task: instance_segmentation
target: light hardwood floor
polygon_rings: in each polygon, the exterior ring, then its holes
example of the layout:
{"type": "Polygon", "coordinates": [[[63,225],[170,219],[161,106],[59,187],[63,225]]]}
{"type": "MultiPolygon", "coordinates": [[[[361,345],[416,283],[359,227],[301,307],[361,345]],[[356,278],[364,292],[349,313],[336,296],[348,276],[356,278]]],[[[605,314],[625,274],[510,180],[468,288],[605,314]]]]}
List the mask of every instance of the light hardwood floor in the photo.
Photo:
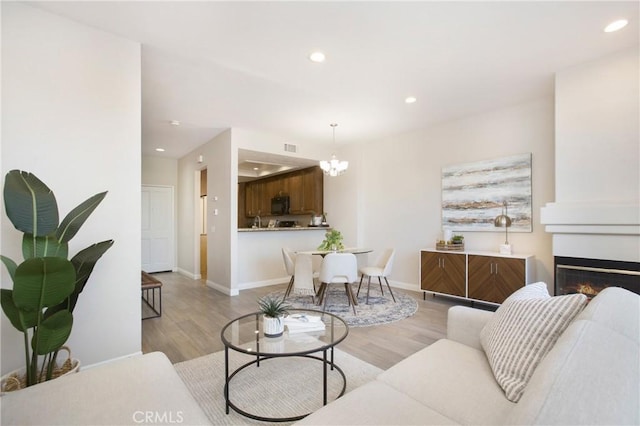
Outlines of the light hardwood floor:
{"type": "MultiPolygon", "coordinates": [[[[162,282],[162,317],[142,321],[142,352],[163,351],[174,364],[222,350],[223,346],[220,337],[221,328],[235,317],[257,310],[256,299],[272,291],[286,288],[285,284],[241,291],[239,296],[230,297],[203,285],[202,281],[189,279],[176,273],[152,274],[162,282]]],[[[440,297],[434,298],[430,295],[424,300],[421,292],[393,289],[413,296],[418,302],[418,311],[412,317],[390,324],[368,327],[351,327],[347,338],[339,344],[338,348],[382,369],[386,369],[445,335],[447,309],[460,302],[440,297]]]]}

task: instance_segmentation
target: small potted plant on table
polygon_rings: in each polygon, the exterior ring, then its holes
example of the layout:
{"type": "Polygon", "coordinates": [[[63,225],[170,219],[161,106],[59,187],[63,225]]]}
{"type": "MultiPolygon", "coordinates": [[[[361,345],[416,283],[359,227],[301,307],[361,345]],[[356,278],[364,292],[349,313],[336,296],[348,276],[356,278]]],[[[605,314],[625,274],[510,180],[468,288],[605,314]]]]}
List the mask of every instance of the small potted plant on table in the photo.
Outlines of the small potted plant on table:
{"type": "Polygon", "coordinates": [[[288,310],[292,308],[283,299],[269,296],[267,296],[258,300],[260,311],[263,315],[263,332],[266,337],[278,337],[282,335],[284,331],[284,316],[288,314],[288,310]]]}
{"type": "Polygon", "coordinates": [[[331,250],[335,251],[344,249],[343,240],[343,235],[337,230],[333,229],[325,232],[325,238],[322,242],[318,247],[319,250],[331,250]]]}

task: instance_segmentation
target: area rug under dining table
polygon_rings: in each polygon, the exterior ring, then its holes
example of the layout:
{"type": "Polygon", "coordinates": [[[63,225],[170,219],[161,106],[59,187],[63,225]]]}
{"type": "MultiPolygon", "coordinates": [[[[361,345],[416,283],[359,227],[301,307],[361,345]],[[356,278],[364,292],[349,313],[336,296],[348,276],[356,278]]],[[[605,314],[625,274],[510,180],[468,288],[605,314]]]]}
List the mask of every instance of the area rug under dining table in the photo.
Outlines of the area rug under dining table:
{"type": "MultiPolygon", "coordinates": [[[[308,358],[289,357],[269,360],[261,363],[259,368],[249,367],[232,379],[230,389],[231,400],[242,409],[265,416],[291,416],[314,411],[322,407],[322,363],[308,358]]],[[[215,353],[173,365],[177,372],[213,424],[218,425],[256,425],[265,423],[249,419],[231,410],[229,414],[225,414],[224,383],[224,350],[215,353]]],[[[347,383],[347,392],[374,379],[383,370],[335,348],[334,361],[345,372],[347,383]]],[[[342,387],[342,378],[336,370],[328,371],[328,392],[329,400],[335,399],[342,387]]],[[[230,366],[232,370],[251,359],[248,355],[230,351],[230,366]]],[[[286,425],[291,423],[278,423],[286,425]]]]}
{"type": "MultiPolygon", "coordinates": [[[[348,303],[344,285],[340,284],[331,284],[328,288],[326,311],[339,316],[345,320],[349,327],[363,327],[386,324],[402,320],[415,314],[418,308],[417,299],[397,289],[392,290],[396,300],[394,302],[385,284],[384,295],[380,292],[380,285],[372,279],[368,305],[366,302],[366,295],[367,289],[366,280],[362,285],[359,296],[357,298],[356,315],[348,303]]],[[[322,310],[322,306],[316,306],[311,297],[307,295],[297,295],[293,293],[285,300],[294,308],[322,310]]],[[[270,293],[269,296],[282,298],[285,290],[270,293]]],[[[352,284],[354,296],[357,294],[358,283],[352,284]]]]}

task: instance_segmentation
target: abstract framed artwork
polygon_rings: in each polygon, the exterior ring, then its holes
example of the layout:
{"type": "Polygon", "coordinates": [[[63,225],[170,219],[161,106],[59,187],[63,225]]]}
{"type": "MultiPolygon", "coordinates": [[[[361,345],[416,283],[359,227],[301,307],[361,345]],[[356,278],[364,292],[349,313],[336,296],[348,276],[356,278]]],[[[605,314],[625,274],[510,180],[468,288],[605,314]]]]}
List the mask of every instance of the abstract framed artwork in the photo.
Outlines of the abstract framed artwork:
{"type": "Polygon", "coordinates": [[[508,232],[532,232],[531,152],[502,158],[442,167],[442,227],[454,231],[489,231],[504,232],[504,228],[495,228],[494,219],[502,213],[503,203],[507,202],[508,216],[513,220],[508,232]]]}

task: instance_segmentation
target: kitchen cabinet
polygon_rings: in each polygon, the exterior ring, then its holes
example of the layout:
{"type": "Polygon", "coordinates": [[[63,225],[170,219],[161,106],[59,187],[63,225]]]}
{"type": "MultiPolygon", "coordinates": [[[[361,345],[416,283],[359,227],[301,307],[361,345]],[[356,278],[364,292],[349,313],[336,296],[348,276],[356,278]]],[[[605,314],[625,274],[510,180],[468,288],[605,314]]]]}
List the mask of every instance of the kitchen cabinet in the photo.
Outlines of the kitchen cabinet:
{"type": "Polygon", "coordinates": [[[526,258],[513,258],[488,256],[468,255],[468,282],[469,298],[496,303],[501,303],[511,294],[526,284],[526,258]]]}
{"type": "Polygon", "coordinates": [[[322,170],[318,167],[314,167],[305,169],[291,175],[288,181],[290,201],[290,214],[309,214],[314,213],[319,214],[323,214],[323,177],[322,170]]]}
{"type": "Polygon", "coordinates": [[[258,215],[262,215],[263,209],[262,201],[264,185],[261,181],[254,181],[252,182],[248,182],[245,186],[245,207],[246,215],[252,217],[258,215]]]}
{"type": "Polygon", "coordinates": [[[303,195],[305,207],[309,213],[315,212],[318,215],[322,215],[324,211],[323,204],[323,186],[324,176],[322,170],[318,167],[312,167],[314,168],[305,169],[303,176],[303,195]]]}
{"type": "Polygon", "coordinates": [[[309,168],[262,179],[246,182],[240,190],[244,189],[244,213],[246,217],[252,217],[259,215],[264,217],[271,216],[271,198],[287,194],[290,198],[290,214],[309,214],[313,212],[321,215],[323,211],[323,172],[318,166],[309,168]]]}
{"type": "Polygon", "coordinates": [[[272,180],[268,180],[264,180],[256,182],[260,189],[260,194],[258,203],[259,211],[259,216],[269,216],[271,213],[271,200],[272,196],[273,196],[271,192],[274,185],[272,180]]]}
{"type": "Polygon", "coordinates": [[[302,172],[297,172],[288,176],[288,187],[290,199],[290,214],[298,214],[304,211],[304,198],[302,195],[302,172]]]}
{"type": "Polygon", "coordinates": [[[430,249],[421,250],[420,274],[421,280],[421,287],[423,291],[492,304],[500,304],[511,294],[525,285],[534,282],[535,278],[534,261],[534,255],[505,255],[489,252],[452,252],[430,249]]]}
{"type": "Polygon", "coordinates": [[[458,253],[430,252],[423,251],[421,254],[421,289],[433,292],[462,297],[466,297],[466,255],[458,253]]]}

